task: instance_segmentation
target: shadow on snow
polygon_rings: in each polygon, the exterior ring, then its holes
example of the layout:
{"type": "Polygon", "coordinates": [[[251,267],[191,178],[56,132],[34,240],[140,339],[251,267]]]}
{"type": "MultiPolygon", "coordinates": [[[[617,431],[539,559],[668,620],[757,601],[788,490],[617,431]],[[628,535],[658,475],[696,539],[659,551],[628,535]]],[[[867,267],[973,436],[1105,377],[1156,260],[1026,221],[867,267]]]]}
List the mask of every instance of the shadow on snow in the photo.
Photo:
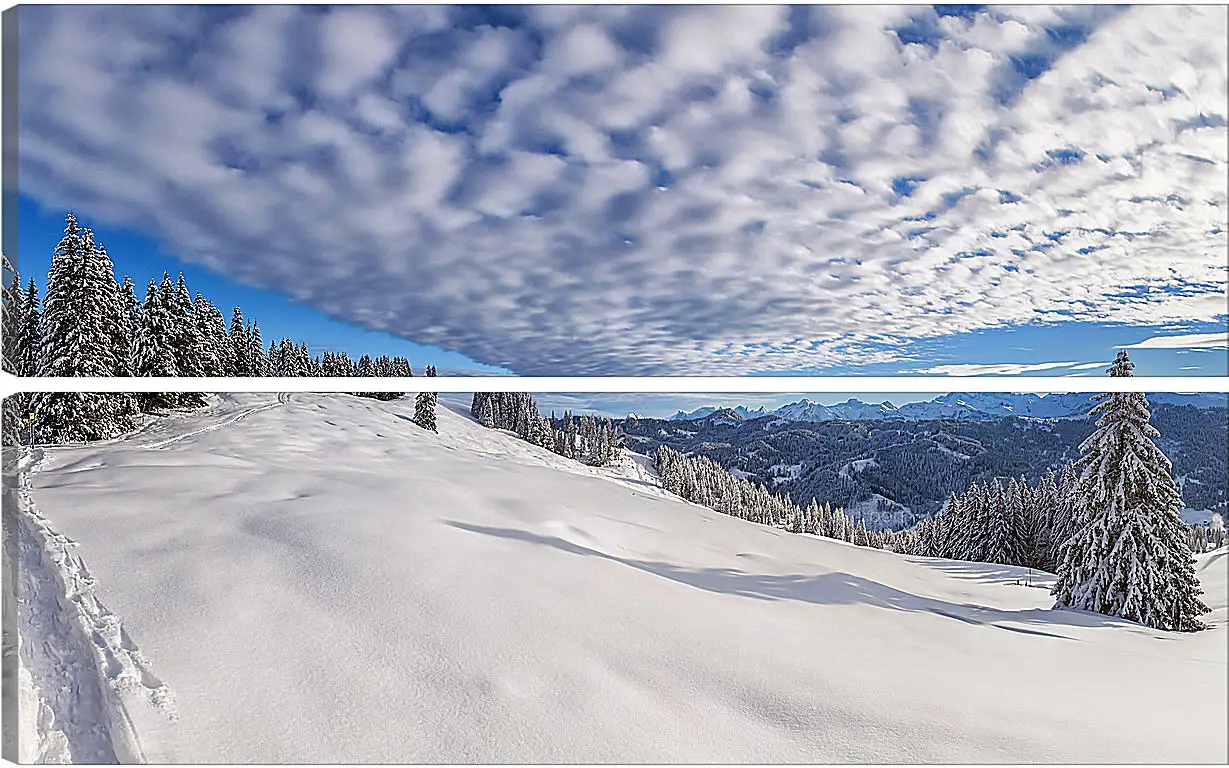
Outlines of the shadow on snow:
{"type": "Polygon", "coordinates": [[[793,574],[785,575],[748,573],[734,568],[686,568],[668,563],[619,557],[559,538],[516,529],[482,526],[446,519],[445,524],[465,531],[545,546],[568,553],[608,560],[686,585],[711,592],[764,600],[790,600],[822,605],[848,605],[865,604],[887,609],[932,614],[974,625],[988,626],[1007,631],[1070,640],[1080,639],[1066,634],[1001,625],[994,622],[1003,621],[1046,626],[1056,630],[1066,627],[1135,626],[1132,622],[1083,611],[1042,609],[1007,610],[969,604],[960,604],[911,594],[863,577],[841,572],[812,575],[793,574]]]}

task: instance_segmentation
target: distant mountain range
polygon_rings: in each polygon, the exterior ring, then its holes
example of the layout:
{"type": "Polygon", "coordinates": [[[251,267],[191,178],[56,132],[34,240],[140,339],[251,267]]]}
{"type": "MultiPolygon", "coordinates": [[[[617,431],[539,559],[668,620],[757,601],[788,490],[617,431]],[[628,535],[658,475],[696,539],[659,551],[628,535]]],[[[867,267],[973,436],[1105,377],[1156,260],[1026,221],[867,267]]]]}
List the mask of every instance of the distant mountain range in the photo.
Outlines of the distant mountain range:
{"type": "MultiPolygon", "coordinates": [[[[889,401],[870,403],[852,398],[841,404],[825,405],[805,398],[770,411],[762,407],[751,409],[744,406],[725,408],[706,406],[689,412],[679,411],[671,417],[671,421],[692,421],[709,417],[720,412],[727,418],[749,420],[771,415],[796,421],[822,421],[867,419],[917,421],[937,419],[990,420],[1010,416],[1020,416],[1036,418],[1081,418],[1087,415],[1093,404],[1088,393],[1064,393],[1043,395],[1003,393],[949,393],[926,402],[908,403],[898,407],[889,401]]],[[[1146,395],[1151,404],[1190,405],[1199,408],[1229,407],[1229,394],[1184,394],[1156,393],[1146,395]]]]}
{"type": "MultiPolygon", "coordinates": [[[[889,403],[869,404],[855,400],[829,407],[804,400],[769,412],[763,409],[699,409],[706,417],[668,420],[639,417],[619,421],[625,446],[646,456],[663,444],[685,453],[707,456],[741,477],[754,479],[806,506],[812,498],[840,505],[873,528],[902,529],[937,511],[951,492],[965,490],[971,482],[1025,476],[1032,482],[1079,456],[1079,444],[1095,429],[1087,394],[1039,396],[993,394],[950,394],[930,402],[896,408],[889,403]],[[927,412],[945,414],[942,418],[926,417],[927,412]]],[[[1149,395],[1153,425],[1162,433],[1156,441],[1170,459],[1187,508],[1229,513],[1229,404],[1225,395],[1149,395]]]]}

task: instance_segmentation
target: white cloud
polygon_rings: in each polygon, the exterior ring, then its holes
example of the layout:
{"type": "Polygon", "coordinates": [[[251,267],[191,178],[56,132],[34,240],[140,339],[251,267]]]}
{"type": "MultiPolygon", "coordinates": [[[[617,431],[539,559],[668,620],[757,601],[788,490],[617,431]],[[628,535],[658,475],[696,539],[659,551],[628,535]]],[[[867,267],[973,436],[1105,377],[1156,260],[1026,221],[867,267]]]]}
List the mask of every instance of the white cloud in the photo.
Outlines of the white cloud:
{"type": "Polygon", "coordinates": [[[1028,322],[1193,323],[1225,317],[1229,57],[1223,8],[1002,7],[963,20],[919,6],[538,8],[517,28],[475,22],[475,9],[438,7],[258,8],[234,15],[207,8],[23,6],[20,48],[20,112],[21,190],[49,205],[78,208],[88,217],[146,228],[176,253],[255,285],[279,289],[327,313],[528,373],[726,373],[910,360],[910,341],[1028,322]],[[893,30],[910,24],[932,31],[917,43],[893,30]],[[1088,34],[1079,45],[1055,42],[1074,27],[1088,34]],[[1023,62],[1043,62],[1032,80],[1018,74],[1023,62]]]}
{"type": "Polygon", "coordinates": [[[318,30],[318,39],[323,59],[316,87],[323,93],[330,96],[340,96],[351,92],[383,72],[400,45],[382,12],[377,9],[341,6],[322,16],[318,30]]]}
{"type": "Polygon", "coordinates": [[[917,375],[943,375],[966,376],[991,375],[1015,375],[1058,368],[1070,368],[1075,371],[1090,367],[1086,365],[1078,365],[1073,362],[1048,362],[1035,364],[1002,363],[996,364],[952,364],[935,366],[914,371],[917,375]]]}
{"type": "Polygon", "coordinates": [[[1120,345],[1120,348],[1131,349],[1136,348],[1159,349],[1229,349],[1229,332],[1221,333],[1188,334],[1151,337],[1138,343],[1127,345],[1120,345]]]}
{"type": "Polygon", "coordinates": [[[1110,362],[1095,362],[1089,363],[1071,366],[1072,370],[1084,370],[1107,369],[1112,363],[1110,362]]]}

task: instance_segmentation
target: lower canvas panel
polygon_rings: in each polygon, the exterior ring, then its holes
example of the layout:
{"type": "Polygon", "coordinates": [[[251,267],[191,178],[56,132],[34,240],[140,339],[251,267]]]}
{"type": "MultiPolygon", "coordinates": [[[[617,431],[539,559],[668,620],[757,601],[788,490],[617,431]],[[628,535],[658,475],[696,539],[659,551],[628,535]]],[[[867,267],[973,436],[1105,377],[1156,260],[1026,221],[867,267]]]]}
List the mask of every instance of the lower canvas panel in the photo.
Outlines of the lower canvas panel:
{"type": "Polygon", "coordinates": [[[1065,501],[1072,493],[1063,470],[1099,430],[1087,395],[593,395],[408,395],[396,399],[297,393],[212,395],[142,408],[112,396],[6,401],[5,576],[5,757],[24,761],[285,762],[896,762],[1225,762],[1226,686],[1225,397],[1150,394],[1147,419],[1161,434],[1148,440],[1169,460],[1193,572],[1203,592],[1202,631],[1180,632],[1119,615],[1055,607],[1065,501]],[[71,407],[92,424],[56,422],[71,407]]]}

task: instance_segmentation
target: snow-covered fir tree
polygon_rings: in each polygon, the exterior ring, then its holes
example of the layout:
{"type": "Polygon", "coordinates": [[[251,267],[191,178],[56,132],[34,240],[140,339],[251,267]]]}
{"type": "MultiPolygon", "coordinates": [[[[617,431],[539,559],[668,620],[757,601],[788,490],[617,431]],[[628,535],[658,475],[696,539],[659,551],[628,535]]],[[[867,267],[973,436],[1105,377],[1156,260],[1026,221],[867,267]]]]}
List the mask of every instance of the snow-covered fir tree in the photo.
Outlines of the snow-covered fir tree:
{"type": "MultiPolygon", "coordinates": [[[[114,376],[131,376],[130,359],[128,355],[131,345],[133,330],[130,321],[130,308],[122,286],[115,280],[114,267],[103,245],[100,241],[96,245],[94,254],[90,261],[94,274],[90,284],[96,285],[99,303],[95,309],[110,338],[111,353],[114,361],[114,376]]],[[[87,235],[92,239],[92,232],[86,229],[87,235]]]]}
{"type": "Polygon", "coordinates": [[[251,366],[252,376],[263,377],[270,375],[270,366],[268,357],[264,350],[262,336],[259,324],[256,320],[250,320],[247,327],[248,357],[251,366]]]}
{"type": "Polygon", "coordinates": [[[564,455],[569,458],[577,458],[577,447],[579,436],[579,432],[577,424],[571,412],[567,411],[565,415],[564,437],[565,451],[564,455]]]}
{"type": "MultiPolygon", "coordinates": [[[[0,255],[3,276],[11,275],[10,282],[6,283],[0,278],[0,285],[3,289],[2,295],[3,327],[3,369],[9,373],[18,374],[19,368],[17,346],[20,334],[21,317],[24,311],[24,296],[21,286],[21,277],[5,256],[0,255]]],[[[15,393],[0,401],[0,439],[5,447],[19,443],[28,400],[24,393],[15,393]]]]}
{"type": "MultiPolygon", "coordinates": [[[[193,304],[183,273],[179,274],[177,281],[171,286],[168,273],[164,272],[164,278],[159,290],[164,294],[163,301],[169,310],[173,321],[173,348],[179,376],[197,377],[207,375],[206,368],[211,363],[206,357],[207,343],[193,315],[193,304]]],[[[188,409],[202,407],[207,402],[204,393],[175,393],[173,400],[175,407],[188,409]]]]}
{"type": "Polygon", "coordinates": [[[1029,489],[1026,484],[1027,502],[1024,506],[1024,523],[1022,531],[1023,560],[1026,566],[1052,572],[1056,566],[1051,559],[1053,528],[1060,504],[1059,492],[1052,471],[1041,479],[1035,488],[1029,489]]]}
{"type": "Polygon", "coordinates": [[[120,320],[121,325],[117,338],[116,354],[128,361],[129,369],[129,375],[133,375],[131,366],[132,360],[131,355],[133,342],[139,327],[140,319],[141,304],[136,295],[135,286],[130,277],[125,275],[120,288],[122,312],[120,320]]]}
{"type": "Polygon", "coordinates": [[[10,282],[3,285],[2,316],[3,337],[2,341],[3,371],[20,376],[17,364],[21,322],[24,311],[24,293],[21,283],[21,277],[11,266],[5,256],[3,260],[3,271],[12,275],[10,282]]]}
{"type": "MultiPolygon", "coordinates": [[[[54,253],[48,279],[42,319],[42,336],[37,375],[58,377],[127,375],[129,365],[116,354],[116,327],[124,313],[121,294],[110,260],[95,242],[91,231],[80,226],[71,212],[66,218],[64,234],[54,253]]],[[[130,395],[105,393],[39,393],[33,397],[33,406],[40,424],[40,437],[55,441],[89,440],[112,437],[134,427],[135,401],[130,395]]]]}
{"type": "MultiPolygon", "coordinates": [[[[1198,617],[1209,610],[1199,599],[1201,592],[1179,510],[1183,504],[1170,472],[1170,462],[1153,440],[1159,433],[1151,424],[1147,400],[1142,393],[1124,392],[1099,394],[1091,415],[1098,418],[1095,432],[1082,444],[1076,493],[1086,519],[1065,548],[1053,594],[1060,606],[1117,616],[1164,630],[1192,631],[1204,628],[1198,617]]],[[[1134,367],[1125,351],[1121,351],[1109,372],[1112,377],[1131,376],[1134,367]]]]}
{"type": "Polygon", "coordinates": [[[433,392],[419,392],[415,400],[415,411],[413,419],[414,423],[423,428],[433,432],[438,432],[436,420],[436,400],[433,392]]]}
{"type": "Polygon", "coordinates": [[[200,354],[202,358],[199,368],[204,376],[231,376],[236,374],[233,356],[234,352],[221,311],[201,294],[197,292],[192,312],[197,334],[201,341],[200,354]]]}
{"type": "MultiPolygon", "coordinates": [[[[150,281],[140,315],[140,322],[134,337],[131,354],[133,375],[143,377],[174,377],[180,375],[173,346],[176,338],[175,322],[166,292],[170,289],[169,277],[165,276],[161,286],[154,281],[150,281]]],[[[147,412],[175,408],[179,401],[177,393],[159,393],[147,392],[136,395],[142,410],[147,412]]]]}
{"type": "Polygon", "coordinates": [[[1077,493],[1078,477],[1073,463],[1068,463],[1063,466],[1058,483],[1058,500],[1051,524],[1049,558],[1050,570],[1056,571],[1065,558],[1065,549],[1071,539],[1085,524],[1084,508],[1077,493]]]}
{"type": "Polygon", "coordinates": [[[43,323],[38,294],[38,288],[32,278],[28,284],[22,306],[21,324],[16,363],[20,376],[32,376],[37,374],[43,342],[43,323]]]}

